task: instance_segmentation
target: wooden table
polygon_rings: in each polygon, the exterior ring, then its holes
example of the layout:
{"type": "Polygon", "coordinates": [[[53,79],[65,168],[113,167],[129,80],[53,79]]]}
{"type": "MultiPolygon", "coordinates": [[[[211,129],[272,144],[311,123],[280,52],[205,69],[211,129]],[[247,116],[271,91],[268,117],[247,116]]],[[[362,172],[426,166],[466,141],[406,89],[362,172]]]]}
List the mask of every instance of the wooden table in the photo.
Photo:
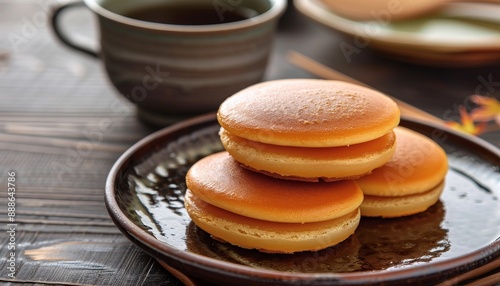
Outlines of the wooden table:
{"type": "MultiPolygon", "coordinates": [[[[47,26],[49,1],[31,0],[0,0],[0,223],[2,246],[0,250],[0,284],[17,285],[24,282],[29,285],[181,285],[181,283],[121,234],[110,220],[103,202],[103,194],[105,179],[113,163],[125,150],[140,139],[158,129],[140,122],[136,117],[134,107],[122,100],[108,82],[99,61],[68,50],[57,41],[47,26]],[[16,266],[15,280],[8,278],[9,252],[6,233],[13,228],[15,232],[14,238],[16,266]],[[9,180],[15,180],[15,212],[9,216],[7,186],[9,180]]],[[[500,95],[500,66],[463,69],[432,68],[401,63],[380,56],[367,49],[355,55],[350,63],[339,53],[338,46],[343,39],[337,34],[308,20],[290,7],[282,20],[266,79],[316,77],[287,63],[286,55],[289,50],[296,50],[342,72],[445,120],[458,120],[458,104],[468,104],[467,98],[481,86],[483,94],[500,95]]],[[[81,11],[68,17],[68,28],[93,35],[88,28],[93,20],[89,12],[81,11]]],[[[493,144],[500,145],[500,133],[491,132],[483,136],[493,144]]]]}

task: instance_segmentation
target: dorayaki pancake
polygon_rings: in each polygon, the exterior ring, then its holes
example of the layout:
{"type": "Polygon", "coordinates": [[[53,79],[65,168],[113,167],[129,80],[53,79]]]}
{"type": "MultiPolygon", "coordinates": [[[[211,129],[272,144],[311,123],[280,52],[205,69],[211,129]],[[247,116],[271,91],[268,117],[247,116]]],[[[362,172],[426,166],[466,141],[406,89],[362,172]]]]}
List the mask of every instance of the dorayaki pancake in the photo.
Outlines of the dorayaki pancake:
{"type": "Polygon", "coordinates": [[[384,166],[376,169],[369,175],[362,177],[357,180],[365,196],[365,200],[361,208],[363,216],[375,216],[392,217],[412,214],[424,211],[438,200],[444,185],[444,181],[448,168],[448,163],[445,151],[436,143],[429,138],[412,130],[402,127],[398,127],[394,129],[396,136],[397,146],[394,155],[384,166]]]}
{"type": "Polygon", "coordinates": [[[358,208],[338,218],[318,222],[304,223],[287,223],[273,222],[245,217],[211,205],[198,198],[188,190],[185,197],[185,203],[186,209],[191,218],[196,225],[213,236],[214,238],[243,248],[256,249],[263,252],[274,253],[291,253],[303,251],[314,251],[338,244],[352,235],[359,224],[360,218],[360,213],[358,208]]]}
{"type": "Polygon", "coordinates": [[[402,196],[395,196],[387,197],[366,195],[360,207],[363,216],[376,217],[398,217],[416,214],[423,212],[436,203],[437,203],[444,188],[444,180],[440,184],[425,192],[417,194],[402,196]]]}
{"type": "Polygon", "coordinates": [[[424,135],[403,127],[398,127],[394,129],[396,136],[397,146],[394,154],[390,160],[383,166],[377,169],[373,170],[372,174],[363,177],[357,180],[361,187],[365,195],[386,196],[398,196],[414,194],[425,192],[438,185],[444,178],[448,170],[448,165],[446,152],[436,143],[424,135]]]}
{"type": "Polygon", "coordinates": [[[249,140],[276,145],[306,147],[326,147],[345,146],[370,141],[388,134],[392,129],[398,125],[400,118],[400,112],[395,102],[387,96],[374,90],[354,84],[338,81],[311,79],[286,79],[265,82],[251,86],[229,97],[220,105],[217,115],[218,120],[222,127],[232,134],[249,140]]]}
{"type": "Polygon", "coordinates": [[[212,205],[239,215],[256,219],[276,222],[297,223],[315,222],[329,220],[349,214],[358,208],[363,199],[363,194],[355,181],[349,180],[334,182],[302,182],[286,180],[281,180],[250,171],[245,169],[226,152],[220,152],[206,157],[195,163],[189,170],[186,176],[187,188],[198,198],[212,205]]]}
{"type": "Polygon", "coordinates": [[[273,145],[249,140],[233,135],[221,127],[220,137],[224,147],[234,159],[241,163],[246,168],[278,178],[306,181],[330,181],[356,179],[369,173],[374,169],[386,163],[392,156],[396,148],[395,134],[391,131],[382,137],[367,142],[346,146],[316,148],[273,145]]]}

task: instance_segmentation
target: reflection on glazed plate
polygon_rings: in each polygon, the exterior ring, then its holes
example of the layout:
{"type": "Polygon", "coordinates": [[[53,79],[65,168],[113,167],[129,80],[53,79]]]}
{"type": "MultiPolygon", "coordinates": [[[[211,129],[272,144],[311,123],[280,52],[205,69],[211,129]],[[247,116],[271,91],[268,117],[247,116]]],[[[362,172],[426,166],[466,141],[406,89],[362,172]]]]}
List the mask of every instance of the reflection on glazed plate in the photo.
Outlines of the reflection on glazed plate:
{"type": "Polygon", "coordinates": [[[336,14],[318,0],[294,0],[294,4],[297,10],[314,21],[334,30],[350,36],[350,40],[344,42],[344,49],[355,49],[359,51],[368,46],[398,59],[416,63],[434,65],[476,65],[485,64],[500,60],[500,19],[498,15],[500,9],[498,5],[491,7],[484,3],[450,3],[442,11],[423,18],[401,21],[391,21],[387,11],[377,11],[372,21],[354,21],[336,14]],[[474,17],[463,17],[465,13],[484,15],[485,20],[479,20],[474,17]],[[494,21],[484,13],[495,14],[496,21],[494,21]]]}
{"type": "Polygon", "coordinates": [[[130,148],[116,163],[110,173],[106,187],[106,201],[109,212],[118,228],[132,241],[158,260],[192,277],[220,284],[226,283],[284,285],[300,284],[317,285],[361,285],[406,282],[436,283],[480,266],[500,257],[500,151],[481,140],[417,122],[403,119],[401,125],[431,137],[445,149],[449,157],[450,169],[446,177],[446,186],[440,201],[426,212],[409,217],[392,219],[363,218],[355,234],[339,245],[315,252],[304,252],[291,255],[274,255],[243,249],[214,240],[191,222],[183,206],[183,196],[185,189],[185,175],[191,164],[207,155],[223,150],[218,135],[219,126],[214,115],[210,114],[172,126],[149,136],[130,148]]]}

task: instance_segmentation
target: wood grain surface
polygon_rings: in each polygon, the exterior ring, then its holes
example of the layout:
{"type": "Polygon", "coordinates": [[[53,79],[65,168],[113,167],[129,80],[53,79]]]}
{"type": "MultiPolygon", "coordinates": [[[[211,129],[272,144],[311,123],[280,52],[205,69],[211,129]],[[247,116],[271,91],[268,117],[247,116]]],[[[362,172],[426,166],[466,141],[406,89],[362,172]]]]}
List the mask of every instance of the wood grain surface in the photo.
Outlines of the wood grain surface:
{"type": "MultiPolygon", "coordinates": [[[[0,285],[183,285],[154,260],[125,238],[116,228],[107,214],[103,199],[105,179],[113,163],[131,145],[159,128],[144,124],[137,118],[134,107],[124,101],[110,85],[99,61],[70,50],[57,41],[47,26],[51,6],[63,1],[13,0],[0,0],[0,239],[0,285]],[[16,189],[15,232],[16,273],[14,280],[8,276],[9,252],[7,240],[9,227],[7,182],[9,171],[15,171],[16,189]]],[[[338,50],[339,44],[346,39],[306,19],[291,8],[282,20],[267,74],[265,79],[316,77],[288,63],[286,56],[289,50],[296,50],[433,115],[441,119],[449,120],[458,118],[457,106],[467,102],[467,96],[475,92],[485,79],[491,85],[483,85],[482,92],[492,95],[500,94],[500,66],[469,69],[438,69],[401,63],[379,56],[367,48],[354,55],[350,63],[338,50]]],[[[92,15],[84,9],[75,12],[66,18],[68,30],[79,32],[92,38],[96,37],[92,15]]],[[[500,139],[499,133],[489,133],[483,138],[498,146],[500,139]]]]}

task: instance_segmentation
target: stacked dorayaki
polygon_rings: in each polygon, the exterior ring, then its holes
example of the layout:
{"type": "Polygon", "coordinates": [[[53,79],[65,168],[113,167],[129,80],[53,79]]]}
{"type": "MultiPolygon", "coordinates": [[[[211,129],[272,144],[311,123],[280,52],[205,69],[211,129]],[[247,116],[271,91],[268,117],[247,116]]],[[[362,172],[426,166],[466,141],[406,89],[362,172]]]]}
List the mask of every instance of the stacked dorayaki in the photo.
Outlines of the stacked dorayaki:
{"type": "Polygon", "coordinates": [[[419,134],[399,126],[400,111],[392,99],[374,90],[345,82],[307,79],[291,79],[265,82],[247,88],[235,94],[222,103],[216,116],[221,126],[220,137],[226,151],[208,156],[193,165],[186,176],[187,190],[185,198],[186,209],[194,223],[217,239],[242,247],[273,253],[288,253],[319,250],[339,243],[354,233],[362,216],[398,217],[424,211],[438,200],[443,188],[443,182],[447,169],[446,154],[435,142],[419,134]]]}

